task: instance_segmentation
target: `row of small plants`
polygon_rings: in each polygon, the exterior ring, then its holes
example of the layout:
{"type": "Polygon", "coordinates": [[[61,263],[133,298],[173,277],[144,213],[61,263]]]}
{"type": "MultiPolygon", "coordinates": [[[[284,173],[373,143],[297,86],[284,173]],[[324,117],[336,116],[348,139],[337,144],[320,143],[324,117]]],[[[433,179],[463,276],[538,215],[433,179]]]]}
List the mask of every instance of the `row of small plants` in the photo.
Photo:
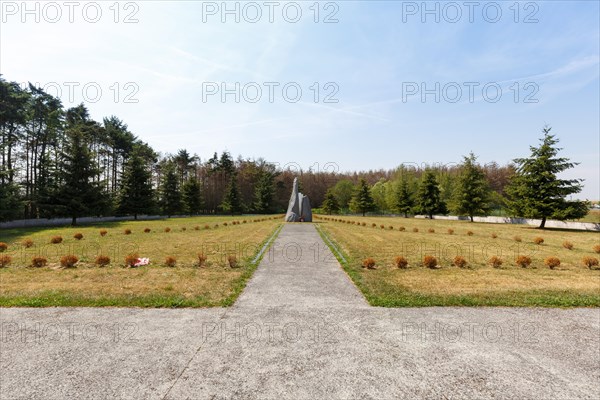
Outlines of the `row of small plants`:
{"type": "MultiPolygon", "coordinates": [[[[427,254],[420,263],[420,266],[426,267],[432,269],[436,269],[441,268],[436,257],[427,254]]],[[[590,269],[595,269],[599,264],[599,258],[587,256],[581,260],[582,265],[590,269]]],[[[532,263],[532,259],[527,256],[518,256],[515,260],[515,265],[524,268],[530,267],[532,263]]],[[[554,257],[548,257],[544,260],[544,264],[551,269],[558,268],[561,264],[560,258],[554,257]]],[[[463,256],[456,256],[452,261],[452,265],[461,268],[466,268],[470,266],[468,262],[463,256]]],[[[362,268],[369,269],[377,269],[377,261],[373,258],[369,257],[362,260],[362,268]]],[[[394,260],[394,264],[397,268],[404,269],[408,268],[409,264],[408,260],[402,256],[397,256],[394,260]]],[[[500,257],[494,256],[488,260],[488,265],[497,268],[501,268],[504,262],[500,257]]]]}
{"type": "MultiPolygon", "coordinates": [[[[133,268],[150,264],[149,258],[140,258],[138,254],[129,254],[124,259],[124,267],[133,268]]],[[[60,258],[60,264],[62,268],[75,268],[80,261],[78,257],[74,255],[65,255],[60,258]]],[[[33,256],[29,267],[34,268],[42,268],[47,266],[48,262],[47,258],[39,256],[33,256]]],[[[105,267],[111,264],[111,258],[105,255],[98,255],[95,259],[94,264],[99,267],[105,267]]],[[[199,267],[208,267],[207,256],[200,252],[197,256],[197,262],[193,265],[199,267]]],[[[12,257],[8,255],[0,255],[0,268],[8,267],[12,261],[12,257]]],[[[239,265],[236,255],[227,255],[227,265],[231,268],[237,268],[239,265]]],[[[177,259],[171,255],[165,258],[163,265],[167,267],[177,267],[177,259]]]]}
{"type": "MultiPolygon", "coordinates": [[[[262,218],[258,219],[248,220],[223,222],[220,224],[214,224],[212,228],[213,229],[219,228],[221,226],[226,227],[230,225],[238,225],[245,224],[249,222],[263,222],[269,220],[282,218],[279,216],[274,217],[262,218]]],[[[34,246],[33,240],[26,238],[19,243],[24,247],[29,248],[34,246]]],[[[63,242],[63,236],[54,236],[49,240],[50,244],[59,244],[63,242]]],[[[0,242],[0,253],[6,251],[9,247],[8,243],[0,242]]],[[[202,229],[207,230],[211,229],[210,225],[206,224],[202,227],[198,226],[194,226],[193,230],[198,231],[202,229]]],[[[75,233],[72,237],[76,240],[82,240],[85,236],[81,233],[75,233]]],[[[104,237],[108,234],[108,230],[102,228],[99,232],[100,236],[104,237]]],[[[123,235],[130,235],[134,232],[130,229],[123,229],[123,235]]],[[[162,232],[168,233],[173,230],[169,227],[165,227],[162,232]]],[[[145,233],[152,233],[152,228],[146,228],[142,231],[145,233]]],[[[180,231],[186,231],[187,227],[182,227],[180,231]]]]}
{"type": "MultiPolygon", "coordinates": [[[[344,223],[364,227],[368,226],[365,222],[361,222],[325,217],[314,217],[328,221],[344,223]]],[[[562,245],[565,249],[572,250],[576,247],[571,241],[563,241],[562,245]]],[[[543,245],[545,241],[543,237],[535,237],[531,242],[537,245],[543,245]]],[[[593,247],[593,251],[600,254],[600,244],[598,244],[593,247]]],[[[518,235],[513,237],[514,242],[522,242],[522,238],[518,235]]],[[[454,236],[455,230],[451,228],[447,229],[447,234],[454,236]]],[[[407,231],[403,225],[396,229],[401,232],[407,231]]],[[[472,236],[475,234],[472,230],[468,230],[465,235],[472,236]]],[[[497,233],[493,233],[489,236],[493,239],[499,238],[498,237],[497,233]]],[[[435,229],[429,227],[427,231],[429,233],[436,233],[435,229]]],[[[419,233],[419,228],[415,227],[411,230],[416,233],[419,233]]],[[[386,229],[385,224],[380,224],[379,229],[386,229]]],[[[389,230],[394,230],[394,226],[390,225],[386,228],[389,230]]],[[[377,228],[378,224],[372,223],[371,228],[377,228]]]]}

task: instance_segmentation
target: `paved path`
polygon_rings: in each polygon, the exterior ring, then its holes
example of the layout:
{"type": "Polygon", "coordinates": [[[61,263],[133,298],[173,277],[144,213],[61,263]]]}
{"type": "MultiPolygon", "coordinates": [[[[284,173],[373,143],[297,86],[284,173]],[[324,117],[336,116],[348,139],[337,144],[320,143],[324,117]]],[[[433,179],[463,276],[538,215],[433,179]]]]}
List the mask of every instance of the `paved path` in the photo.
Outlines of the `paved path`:
{"type": "Polygon", "coordinates": [[[593,399],[600,395],[600,309],[453,308],[389,309],[369,307],[329,252],[311,224],[286,225],[237,303],[232,308],[167,310],[159,309],[0,309],[0,399],[126,398],[131,399],[280,398],[299,399],[329,398],[416,399],[420,398],[445,399],[593,399]]]}

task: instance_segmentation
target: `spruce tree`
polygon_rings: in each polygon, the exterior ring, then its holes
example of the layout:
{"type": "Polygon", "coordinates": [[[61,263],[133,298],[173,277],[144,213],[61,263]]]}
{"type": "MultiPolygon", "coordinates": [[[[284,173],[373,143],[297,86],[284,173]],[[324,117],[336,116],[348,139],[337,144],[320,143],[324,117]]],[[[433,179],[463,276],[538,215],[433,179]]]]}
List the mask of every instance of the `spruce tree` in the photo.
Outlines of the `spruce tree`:
{"type": "Polygon", "coordinates": [[[434,213],[444,212],[445,208],[445,204],[440,200],[440,190],[435,176],[432,170],[427,169],[425,172],[419,185],[416,202],[416,207],[417,211],[426,215],[432,220],[434,213]]]}
{"type": "Polygon", "coordinates": [[[202,209],[201,187],[200,183],[194,175],[185,182],[182,189],[183,195],[183,200],[185,212],[189,214],[196,215],[200,213],[202,209]]]}
{"type": "Polygon", "coordinates": [[[257,213],[269,213],[272,209],[273,198],[274,190],[274,177],[272,173],[268,172],[263,172],[260,177],[257,183],[254,194],[255,196],[254,208],[257,213]]]}
{"type": "Polygon", "coordinates": [[[403,178],[397,190],[396,195],[395,207],[398,212],[403,214],[406,219],[414,206],[414,201],[409,186],[407,178],[403,178]]]}
{"type": "Polygon", "coordinates": [[[375,204],[371,194],[369,186],[365,180],[366,179],[361,178],[350,204],[350,208],[355,212],[358,212],[365,216],[366,212],[371,211],[375,208],[375,204]]]}
{"type": "Polygon", "coordinates": [[[77,218],[88,215],[99,215],[106,209],[107,201],[105,196],[99,183],[95,182],[93,179],[98,173],[95,162],[81,131],[75,128],[68,133],[68,139],[62,154],[60,176],[61,174],[61,185],[58,191],[58,201],[63,212],[72,218],[72,225],[76,225],[77,218]]]}
{"type": "Polygon", "coordinates": [[[117,213],[123,215],[134,215],[135,220],[139,214],[150,214],[154,209],[154,192],[151,182],[151,174],[142,158],[138,154],[134,153],[127,162],[119,194],[118,200],[117,213]]]}
{"type": "Polygon", "coordinates": [[[237,177],[235,173],[231,175],[230,182],[221,205],[223,210],[232,214],[233,215],[239,213],[241,213],[242,209],[240,200],[240,196],[237,184],[237,177]]]}
{"type": "Polygon", "coordinates": [[[472,222],[474,215],[485,215],[489,210],[489,202],[490,190],[485,175],[481,167],[476,164],[476,156],[471,152],[469,156],[465,156],[461,168],[462,169],[458,178],[457,184],[454,190],[452,202],[452,211],[458,215],[467,214],[472,222]]]}
{"type": "Polygon", "coordinates": [[[333,214],[338,212],[340,208],[336,197],[334,194],[332,189],[331,188],[327,190],[324,201],[322,207],[325,212],[329,215],[333,214]]]}
{"type": "Polygon", "coordinates": [[[539,228],[544,228],[547,219],[551,218],[561,220],[581,218],[587,214],[589,207],[588,203],[583,201],[567,201],[566,197],[580,192],[582,188],[581,179],[558,179],[558,174],[577,165],[567,158],[557,157],[558,152],[563,149],[557,147],[558,140],[554,135],[550,134],[551,128],[546,126],[543,130],[544,135],[539,147],[530,146],[531,156],[527,158],[520,158],[513,160],[517,165],[516,175],[512,178],[507,190],[510,199],[509,206],[515,215],[527,218],[537,218],[542,219],[539,228]]]}
{"type": "Polygon", "coordinates": [[[169,216],[181,213],[182,209],[181,195],[179,185],[179,180],[175,169],[172,163],[168,163],[162,181],[160,195],[161,193],[161,204],[162,214],[169,216]]]}

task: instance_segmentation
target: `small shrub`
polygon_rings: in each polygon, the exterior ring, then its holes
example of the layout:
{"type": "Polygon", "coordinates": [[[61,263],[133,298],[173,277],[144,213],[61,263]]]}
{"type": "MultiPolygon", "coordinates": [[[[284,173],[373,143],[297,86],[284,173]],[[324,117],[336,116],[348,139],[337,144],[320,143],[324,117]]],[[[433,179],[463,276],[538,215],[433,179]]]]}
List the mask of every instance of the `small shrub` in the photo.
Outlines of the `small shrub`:
{"type": "Polygon", "coordinates": [[[80,240],[83,239],[83,234],[79,233],[77,233],[73,236],[76,240],[80,240]]]}
{"type": "Polygon", "coordinates": [[[186,231],[187,228],[186,227],[182,227],[181,230],[182,231],[186,231]]]}
{"type": "Polygon", "coordinates": [[[469,236],[473,236],[474,234],[474,232],[469,230],[468,232],[467,230],[467,235],[469,236]]]}
{"type": "Polygon", "coordinates": [[[423,260],[423,266],[427,267],[428,268],[435,268],[438,264],[436,257],[428,255],[426,255],[423,260]]]}
{"type": "Polygon", "coordinates": [[[403,226],[400,226],[399,229],[399,231],[403,232],[407,229],[403,226]]]}
{"type": "Polygon", "coordinates": [[[228,224],[229,223],[225,222],[224,221],[223,226],[228,226],[228,224]]]}
{"type": "Polygon", "coordinates": [[[167,227],[165,229],[164,227],[164,232],[167,233],[169,233],[171,230],[171,228],[167,227]]]}
{"type": "Polygon", "coordinates": [[[103,229],[99,231],[99,232],[102,237],[106,235],[107,234],[107,230],[103,229]]]}
{"type": "Polygon", "coordinates": [[[447,231],[447,232],[449,235],[453,235],[454,233],[454,229],[449,228],[447,231]]]}
{"type": "Polygon", "coordinates": [[[574,244],[572,242],[568,241],[564,241],[563,244],[562,244],[565,249],[572,250],[574,248],[574,244]]]}
{"type": "Polygon", "coordinates": [[[554,269],[560,266],[560,259],[556,257],[548,257],[544,260],[544,264],[550,268],[550,269],[554,269]]]}
{"type": "Polygon", "coordinates": [[[375,228],[377,225],[374,223],[372,223],[372,227],[375,228]]]}
{"type": "Polygon", "coordinates": [[[133,268],[137,262],[138,258],[139,260],[139,255],[136,253],[130,253],[132,254],[128,254],[125,258],[125,264],[128,268],[129,267],[133,268]]]}
{"type": "Polygon", "coordinates": [[[95,259],[95,264],[100,267],[104,267],[110,264],[110,257],[103,255],[98,255],[95,259]]]}
{"type": "Polygon", "coordinates": [[[79,260],[75,255],[66,255],[61,257],[60,262],[61,266],[64,268],[71,268],[75,267],[75,266],[79,260]]]}
{"type": "Polygon", "coordinates": [[[32,258],[30,266],[36,268],[41,268],[46,266],[47,264],[47,259],[44,257],[38,256],[36,256],[32,258]]]}
{"type": "Polygon", "coordinates": [[[165,260],[165,266],[170,267],[175,267],[176,265],[176,258],[171,256],[167,256],[165,260]]]}
{"type": "Polygon", "coordinates": [[[230,267],[233,268],[237,267],[238,263],[237,259],[235,255],[228,255],[227,260],[230,267]]]}
{"type": "Polygon", "coordinates": [[[63,238],[60,236],[55,236],[50,239],[51,244],[60,244],[62,242],[63,238]]]}
{"type": "Polygon", "coordinates": [[[11,256],[7,255],[0,255],[0,268],[3,268],[8,266],[12,261],[12,260],[11,256]]]}
{"type": "Polygon", "coordinates": [[[414,227],[412,231],[416,233],[419,232],[419,229],[415,227],[415,229],[414,227]]]}
{"type": "Polygon", "coordinates": [[[199,226],[195,226],[194,229],[196,231],[200,230],[200,227],[199,226]]]}
{"type": "Polygon", "coordinates": [[[371,269],[375,269],[376,263],[376,262],[373,258],[369,257],[362,261],[362,267],[364,268],[371,269]]]}
{"type": "Polygon", "coordinates": [[[33,246],[34,244],[33,240],[32,240],[28,238],[22,241],[22,245],[26,248],[29,248],[33,246]]]}
{"type": "Polygon", "coordinates": [[[530,257],[526,256],[518,256],[515,261],[516,265],[522,267],[522,268],[526,268],[531,265],[532,260],[531,259],[530,257]]]}
{"type": "Polygon", "coordinates": [[[243,220],[242,223],[245,224],[247,223],[247,220],[243,220]]]}
{"type": "Polygon", "coordinates": [[[206,230],[210,229],[210,227],[207,223],[206,225],[205,223],[204,228],[206,230]]]}
{"type": "Polygon", "coordinates": [[[462,268],[466,267],[468,264],[467,260],[464,257],[460,256],[456,256],[453,261],[453,265],[457,267],[462,268]]]}
{"type": "Polygon", "coordinates": [[[389,228],[391,230],[393,230],[394,229],[392,225],[390,225],[389,228]]]}
{"type": "Polygon", "coordinates": [[[599,265],[599,260],[596,258],[587,256],[582,259],[582,264],[590,269],[599,265]]]}
{"type": "Polygon", "coordinates": [[[205,265],[207,260],[207,256],[203,253],[198,253],[197,257],[198,259],[198,266],[201,267],[205,265]]]}
{"type": "Polygon", "coordinates": [[[503,262],[504,261],[500,258],[496,256],[492,256],[489,260],[488,263],[494,268],[499,268],[502,266],[503,262]]]}
{"type": "Polygon", "coordinates": [[[381,229],[385,229],[385,225],[381,224],[380,227],[381,229]]]}
{"type": "Polygon", "coordinates": [[[0,242],[0,252],[5,252],[8,247],[8,245],[4,242],[0,242]]]}
{"type": "Polygon", "coordinates": [[[408,265],[408,261],[405,257],[401,256],[397,256],[394,260],[394,262],[397,268],[404,269],[406,269],[408,265]]]}
{"type": "Polygon", "coordinates": [[[533,241],[536,245],[540,245],[544,243],[544,239],[540,237],[535,237],[533,241]]]}
{"type": "Polygon", "coordinates": [[[519,236],[514,236],[513,239],[516,242],[522,242],[522,238],[519,236]]]}
{"type": "Polygon", "coordinates": [[[151,231],[151,229],[149,228],[145,228],[144,231],[144,233],[150,233],[151,231]]]}
{"type": "Polygon", "coordinates": [[[429,228],[428,231],[428,233],[435,233],[435,229],[433,228],[429,228]]]}
{"type": "Polygon", "coordinates": [[[130,235],[132,233],[131,229],[125,229],[124,232],[125,235],[130,235]]]}
{"type": "Polygon", "coordinates": [[[215,224],[214,227],[214,228],[218,228],[219,226],[219,224],[215,224]]]}
{"type": "Polygon", "coordinates": [[[593,249],[595,253],[599,253],[600,255],[600,245],[595,245],[593,248],[593,249]]]}
{"type": "Polygon", "coordinates": [[[361,226],[365,227],[367,225],[365,224],[367,223],[363,222],[362,221],[361,226]]]}
{"type": "Polygon", "coordinates": [[[495,239],[499,236],[495,233],[492,233],[491,236],[494,240],[495,239]]]}

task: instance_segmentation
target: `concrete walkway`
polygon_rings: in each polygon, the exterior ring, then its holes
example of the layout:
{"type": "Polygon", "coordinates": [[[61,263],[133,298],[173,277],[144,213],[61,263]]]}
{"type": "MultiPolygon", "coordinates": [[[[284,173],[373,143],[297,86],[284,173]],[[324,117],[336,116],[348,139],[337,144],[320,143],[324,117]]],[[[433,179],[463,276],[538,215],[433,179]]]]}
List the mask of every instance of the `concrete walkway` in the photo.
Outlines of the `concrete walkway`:
{"type": "Polygon", "coordinates": [[[310,399],[319,398],[438,399],[576,399],[597,398],[600,391],[600,309],[454,308],[386,309],[370,307],[342,270],[311,224],[286,225],[236,304],[232,308],[167,310],[159,309],[0,309],[0,399],[64,399],[68,398],[185,399],[225,398],[310,399]]]}

